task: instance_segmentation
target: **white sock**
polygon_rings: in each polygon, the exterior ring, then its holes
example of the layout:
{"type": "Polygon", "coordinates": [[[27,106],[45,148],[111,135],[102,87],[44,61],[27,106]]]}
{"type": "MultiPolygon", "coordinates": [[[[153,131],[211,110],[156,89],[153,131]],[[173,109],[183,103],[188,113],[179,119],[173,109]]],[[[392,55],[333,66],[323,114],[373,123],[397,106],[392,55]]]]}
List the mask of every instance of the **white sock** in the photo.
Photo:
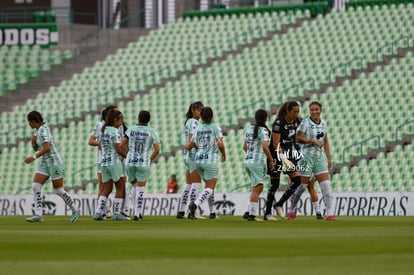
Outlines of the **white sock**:
{"type": "Polygon", "coordinates": [[[135,184],[133,184],[131,190],[131,204],[133,208],[135,208],[136,202],[136,195],[137,191],[136,187],[137,188],[135,184]]]}
{"type": "Polygon", "coordinates": [[[134,215],[138,217],[143,214],[142,213],[143,198],[144,196],[145,188],[143,185],[142,187],[138,186],[136,188],[136,199],[135,211],[134,215]]]}
{"type": "Polygon", "coordinates": [[[192,183],[190,193],[190,203],[194,203],[198,195],[199,190],[201,183],[192,183]]]}
{"type": "Polygon", "coordinates": [[[326,209],[326,215],[329,216],[333,215],[332,202],[332,197],[330,187],[330,182],[331,181],[327,180],[320,183],[321,190],[323,197],[326,209]]]}
{"type": "Polygon", "coordinates": [[[258,206],[258,202],[249,202],[248,210],[249,214],[249,215],[256,216],[257,214],[258,206]]]}
{"type": "Polygon", "coordinates": [[[321,213],[320,210],[319,202],[317,200],[316,202],[312,202],[312,205],[314,210],[316,214],[320,214],[321,213]]]}
{"type": "Polygon", "coordinates": [[[207,189],[204,189],[202,193],[200,193],[200,194],[196,200],[195,199],[195,203],[198,207],[199,206],[207,199],[213,194],[213,189],[209,188],[205,188],[207,189]]]}
{"type": "Polygon", "coordinates": [[[121,210],[124,200],[123,198],[114,198],[114,214],[117,215],[115,214],[120,214],[121,210]]]}
{"type": "Polygon", "coordinates": [[[184,212],[188,202],[188,199],[190,191],[192,185],[190,184],[186,184],[184,187],[183,191],[182,191],[180,199],[179,212],[184,212]]]}
{"type": "Polygon", "coordinates": [[[59,188],[54,189],[54,191],[57,195],[63,199],[66,204],[66,205],[70,207],[72,211],[77,211],[76,206],[75,208],[74,202],[72,198],[69,193],[66,192],[63,187],[59,188]]]}
{"type": "Polygon", "coordinates": [[[307,184],[302,183],[296,190],[293,196],[290,207],[290,212],[295,212],[296,205],[304,191],[307,189],[307,184]]]}
{"type": "Polygon", "coordinates": [[[107,198],[108,197],[100,195],[102,196],[99,196],[97,208],[96,207],[95,213],[97,213],[102,214],[105,208],[106,202],[107,202],[107,198]]]}
{"type": "Polygon", "coordinates": [[[214,190],[213,192],[208,199],[208,201],[209,209],[210,213],[215,213],[214,208],[215,199],[214,194],[214,190]]]}
{"type": "Polygon", "coordinates": [[[34,209],[35,215],[42,216],[43,214],[43,209],[41,192],[42,186],[40,183],[33,182],[32,184],[32,188],[34,197],[34,209]]]}
{"type": "Polygon", "coordinates": [[[123,203],[123,212],[127,214],[129,214],[130,206],[130,194],[128,189],[128,185],[130,184],[126,183],[125,186],[125,191],[123,203]]]}

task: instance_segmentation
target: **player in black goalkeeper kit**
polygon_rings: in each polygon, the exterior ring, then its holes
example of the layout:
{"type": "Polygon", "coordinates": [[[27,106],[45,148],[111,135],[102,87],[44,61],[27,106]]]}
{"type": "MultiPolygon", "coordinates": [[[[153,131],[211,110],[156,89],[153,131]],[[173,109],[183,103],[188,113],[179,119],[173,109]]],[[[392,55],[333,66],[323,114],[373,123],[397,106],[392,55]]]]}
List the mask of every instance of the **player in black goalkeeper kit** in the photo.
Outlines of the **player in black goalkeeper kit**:
{"type": "Polygon", "coordinates": [[[279,109],[277,116],[272,126],[272,135],[270,145],[269,147],[275,162],[275,170],[267,170],[271,178],[271,185],[269,191],[268,189],[266,208],[264,219],[267,220],[277,220],[271,214],[272,205],[274,207],[279,217],[286,220],[282,206],[296,190],[301,183],[300,173],[297,170],[297,162],[300,157],[295,147],[296,129],[300,123],[300,119],[298,117],[300,108],[298,103],[294,101],[284,103],[279,109]],[[275,199],[275,195],[280,183],[280,176],[282,171],[290,177],[291,183],[286,190],[280,199],[273,205],[275,199]]]}

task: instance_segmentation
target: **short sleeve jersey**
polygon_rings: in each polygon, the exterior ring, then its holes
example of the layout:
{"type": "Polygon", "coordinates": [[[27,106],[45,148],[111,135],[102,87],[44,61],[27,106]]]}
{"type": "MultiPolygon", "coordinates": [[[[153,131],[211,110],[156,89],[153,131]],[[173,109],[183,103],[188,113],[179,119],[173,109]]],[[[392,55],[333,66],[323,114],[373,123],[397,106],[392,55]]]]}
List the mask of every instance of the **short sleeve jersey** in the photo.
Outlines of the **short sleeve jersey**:
{"type": "Polygon", "coordinates": [[[42,124],[36,132],[38,146],[39,144],[41,148],[45,142],[46,144],[46,142],[50,144],[50,151],[42,155],[40,159],[40,162],[45,165],[48,166],[59,164],[63,164],[63,159],[58,150],[55,143],[53,135],[51,133],[50,129],[46,124],[42,124]]]}
{"type": "MultiPolygon", "coordinates": [[[[310,139],[316,139],[324,144],[324,139],[327,134],[328,130],[327,124],[325,120],[321,119],[319,123],[314,122],[309,116],[301,122],[297,129],[298,132],[304,132],[305,138],[310,139]]],[[[316,144],[308,143],[310,144],[301,144],[301,150],[302,154],[306,155],[315,156],[319,156],[325,154],[323,145],[320,149],[316,144]]]]}
{"type": "MultiPolygon", "coordinates": [[[[298,119],[291,123],[287,123],[284,116],[280,117],[277,117],[274,122],[272,126],[272,133],[275,133],[280,134],[280,147],[281,147],[283,151],[287,152],[293,150],[294,150],[293,145],[295,144],[296,140],[296,130],[300,122],[300,120],[298,119]]],[[[278,148],[274,148],[273,144],[272,142],[270,148],[272,152],[278,148]]]]}
{"type": "MultiPolygon", "coordinates": [[[[101,129],[105,122],[106,121],[102,121],[104,120],[97,122],[92,132],[91,131],[91,136],[95,137],[98,141],[100,141],[102,133],[101,129]]],[[[102,158],[101,150],[100,150],[98,146],[97,151],[97,163],[100,163],[102,158]]]]}
{"type": "Polygon", "coordinates": [[[121,162],[120,157],[117,151],[116,150],[116,144],[121,142],[121,136],[117,128],[110,126],[106,126],[105,129],[104,133],[102,133],[100,142],[102,151],[102,155],[101,166],[112,166],[121,162]]]}
{"type": "Polygon", "coordinates": [[[155,130],[149,126],[145,125],[133,125],[126,131],[125,135],[128,139],[129,151],[127,155],[126,161],[126,165],[128,166],[145,167],[150,166],[151,149],[154,144],[160,144],[159,138],[155,130]]]}
{"type": "MultiPolygon", "coordinates": [[[[199,123],[199,121],[193,118],[189,118],[191,119],[188,119],[185,125],[185,142],[186,144],[190,142],[190,134],[193,135],[199,123]]],[[[194,148],[189,151],[188,150],[184,150],[184,159],[189,159],[194,160],[195,156],[196,148],[194,148]]]]}
{"type": "Polygon", "coordinates": [[[195,162],[199,164],[204,164],[217,163],[218,151],[217,139],[223,137],[222,131],[219,125],[215,123],[208,124],[200,123],[197,127],[194,134],[192,138],[192,142],[195,142],[197,147],[196,152],[195,158],[195,162]]]}
{"type": "Polygon", "coordinates": [[[253,138],[254,134],[254,130],[255,126],[250,126],[245,133],[244,139],[247,145],[247,150],[245,158],[244,163],[259,164],[266,163],[267,157],[264,152],[262,146],[262,142],[269,142],[269,133],[267,129],[263,127],[258,127],[258,134],[256,139],[253,138]]]}

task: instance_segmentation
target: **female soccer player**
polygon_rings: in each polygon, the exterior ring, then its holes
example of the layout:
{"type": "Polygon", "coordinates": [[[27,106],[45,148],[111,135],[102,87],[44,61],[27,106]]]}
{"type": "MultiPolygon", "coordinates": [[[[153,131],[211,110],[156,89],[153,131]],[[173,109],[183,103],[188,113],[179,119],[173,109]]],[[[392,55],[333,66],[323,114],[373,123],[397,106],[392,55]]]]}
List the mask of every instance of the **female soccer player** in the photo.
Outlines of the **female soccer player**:
{"type": "MultiPolygon", "coordinates": [[[[197,170],[205,182],[205,188],[202,193],[200,193],[194,203],[190,203],[189,208],[190,211],[189,218],[194,219],[196,210],[206,199],[208,200],[213,193],[217,181],[218,171],[218,166],[217,159],[219,150],[221,153],[221,160],[223,163],[226,159],[226,155],[222,131],[219,125],[212,122],[213,116],[213,110],[209,107],[204,107],[201,111],[201,115],[202,123],[198,125],[193,136],[192,137],[191,142],[185,145],[185,150],[191,150],[192,148],[196,148],[195,161],[197,170]]],[[[216,218],[215,212],[209,215],[214,216],[210,218],[216,218]]]]}
{"type": "MultiPolygon", "coordinates": [[[[320,185],[326,209],[326,221],[335,221],[336,219],[333,214],[332,201],[332,197],[330,188],[329,171],[329,167],[331,167],[331,161],[328,136],[327,131],[327,123],[321,118],[322,106],[319,102],[314,101],[309,104],[310,117],[304,119],[298,127],[297,130],[297,142],[302,144],[301,152],[303,156],[299,163],[298,167],[302,167],[301,172],[302,190],[306,189],[313,173],[320,185]]],[[[293,219],[295,218],[295,212],[289,212],[287,215],[293,219]]]]}
{"type": "Polygon", "coordinates": [[[124,175],[121,161],[121,157],[126,158],[126,153],[121,146],[121,136],[118,129],[123,123],[123,114],[118,110],[113,109],[108,112],[105,122],[101,129],[102,133],[100,142],[102,153],[101,167],[102,173],[102,180],[104,188],[98,200],[98,205],[96,209],[95,214],[93,217],[94,220],[103,220],[102,212],[104,211],[108,197],[111,192],[113,183],[115,185],[114,214],[112,218],[114,220],[127,220],[129,219],[121,214],[121,207],[122,209],[125,193],[125,184],[121,179],[124,175]]]}
{"type": "MultiPolygon", "coordinates": [[[[190,203],[194,203],[195,200],[198,195],[198,191],[200,187],[201,183],[201,178],[196,168],[195,159],[195,148],[189,150],[184,150],[184,161],[186,168],[186,184],[183,189],[181,195],[180,199],[180,203],[177,215],[177,219],[181,219],[185,218],[185,211],[188,201],[188,197],[190,197],[190,203]]],[[[203,105],[201,101],[196,101],[190,105],[186,114],[185,129],[185,138],[186,144],[190,142],[192,138],[193,134],[199,123],[200,115],[203,105]]],[[[210,208],[212,207],[211,202],[213,200],[209,200],[210,208]]],[[[197,219],[201,217],[196,216],[197,219]]]]}
{"type": "Polygon", "coordinates": [[[151,114],[147,111],[141,111],[138,116],[138,124],[132,126],[126,131],[125,136],[122,141],[122,146],[128,148],[128,152],[125,164],[125,169],[128,176],[129,180],[136,188],[134,211],[134,221],[139,221],[143,219],[142,207],[146,183],[150,175],[150,167],[151,163],[158,155],[160,151],[160,142],[156,131],[147,124],[150,122],[151,114]],[[153,146],[153,152],[150,154],[151,149],[153,146]]]}
{"type": "MultiPolygon", "coordinates": [[[[301,182],[300,175],[297,170],[296,161],[297,163],[297,155],[295,155],[296,150],[295,146],[296,133],[296,129],[300,122],[298,117],[300,108],[298,103],[295,101],[290,101],[285,103],[280,107],[276,118],[272,126],[272,144],[276,151],[275,153],[277,162],[275,165],[275,169],[280,173],[282,171],[288,175],[291,181],[291,183],[286,190],[280,199],[273,205],[279,217],[286,220],[282,206],[294,192],[301,182]]],[[[267,197],[268,200],[265,215],[265,220],[269,220],[271,216],[271,205],[273,204],[272,200],[274,200],[274,192],[276,192],[276,187],[272,185],[269,190],[272,195],[267,197]]]]}
{"type": "Polygon", "coordinates": [[[268,146],[270,131],[266,126],[267,114],[266,110],[258,109],[255,114],[255,125],[249,127],[245,133],[243,149],[246,153],[244,163],[246,171],[251,179],[252,189],[250,197],[250,202],[248,208],[249,215],[246,220],[253,221],[263,221],[256,217],[258,210],[258,203],[259,197],[263,189],[263,185],[267,177],[266,173],[267,169],[266,159],[268,159],[272,170],[274,169],[274,162],[268,146]]]}
{"type": "MultiPolygon", "coordinates": [[[[98,189],[98,200],[104,188],[104,186],[102,182],[102,174],[101,170],[100,163],[102,159],[100,144],[100,140],[102,133],[101,128],[102,130],[102,127],[105,123],[105,119],[110,109],[111,110],[117,108],[115,105],[109,105],[102,110],[101,115],[101,120],[97,122],[90,136],[88,141],[88,145],[92,146],[97,147],[97,167],[98,189]]],[[[109,204],[106,204],[106,208],[104,212],[102,214],[104,218],[109,218],[111,215],[109,204]]]]}
{"type": "Polygon", "coordinates": [[[41,189],[48,178],[51,177],[52,182],[55,193],[64,200],[64,202],[72,209],[72,215],[70,221],[74,222],[78,221],[79,213],[75,206],[72,197],[63,189],[64,165],[63,159],[58,151],[52,134],[49,128],[43,120],[42,115],[36,111],[32,111],[27,115],[27,119],[31,128],[36,130],[35,136],[32,139],[32,145],[34,149],[41,148],[41,150],[37,152],[32,156],[26,158],[24,162],[28,164],[39,158],[40,160],[33,179],[32,188],[34,195],[34,208],[35,215],[26,219],[29,222],[39,222],[43,221],[43,215],[41,189]]]}

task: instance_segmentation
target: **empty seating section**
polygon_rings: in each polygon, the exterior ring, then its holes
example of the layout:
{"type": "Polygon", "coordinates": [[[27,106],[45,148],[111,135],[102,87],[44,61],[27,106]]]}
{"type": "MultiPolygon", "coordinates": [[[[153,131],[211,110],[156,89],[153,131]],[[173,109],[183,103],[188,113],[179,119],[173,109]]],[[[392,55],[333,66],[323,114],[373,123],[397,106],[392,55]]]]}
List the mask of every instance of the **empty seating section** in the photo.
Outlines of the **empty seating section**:
{"type": "MultiPolygon", "coordinates": [[[[339,163],[350,160],[350,155],[358,156],[368,153],[369,149],[375,149],[386,146],[387,142],[395,142],[397,127],[413,119],[414,115],[414,99],[412,90],[414,86],[414,57],[412,52],[408,52],[406,57],[399,60],[394,59],[390,65],[383,68],[377,67],[373,73],[367,74],[361,74],[359,78],[351,82],[345,81],[342,86],[335,89],[329,88],[327,92],[318,97],[314,96],[303,105],[302,114],[308,113],[308,105],[312,100],[319,100],[323,105],[323,117],[328,121],[332,157],[333,163],[339,163]],[[362,153],[358,142],[365,141],[362,146],[362,153]]],[[[414,123],[399,128],[397,138],[401,139],[403,135],[413,133],[414,123]]]]}
{"type": "Polygon", "coordinates": [[[37,77],[41,71],[50,71],[53,65],[57,65],[62,63],[64,59],[68,58],[70,56],[58,50],[43,49],[38,46],[2,46],[0,49],[0,62],[2,65],[0,68],[0,96],[9,91],[15,90],[19,84],[26,84],[29,78],[37,77]]]}
{"type": "Polygon", "coordinates": [[[414,186],[412,180],[414,173],[414,165],[413,161],[414,153],[414,146],[411,144],[403,147],[399,145],[396,146],[394,151],[387,154],[379,153],[375,159],[368,161],[364,159],[359,162],[357,166],[351,168],[345,167],[342,168],[339,174],[335,174],[332,178],[333,185],[332,186],[334,191],[342,192],[343,191],[355,191],[359,192],[370,191],[414,191],[414,186]]]}
{"type": "MultiPolygon", "coordinates": [[[[66,119],[77,117],[84,111],[93,111],[101,104],[107,104],[117,98],[128,97],[132,91],[144,90],[145,85],[159,84],[162,78],[174,77],[180,72],[190,70],[192,66],[206,63],[209,57],[221,57],[224,51],[233,50],[239,45],[251,43],[252,39],[266,36],[268,30],[280,30],[283,24],[295,23],[297,17],[304,17],[310,15],[301,13],[295,14],[270,14],[266,13],[255,16],[226,17],[179,20],[174,23],[166,25],[159,30],[151,32],[147,37],[142,37],[139,41],[132,43],[125,49],[121,49],[114,55],[110,56],[103,62],[96,62],[93,68],[86,68],[82,74],[75,74],[70,81],[64,81],[57,87],[53,87],[45,94],[41,94],[35,99],[21,108],[17,108],[11,112],[1,114],[0,120],[18,124],[22,122],[26,113],[33,109],[43,110],[48,109],[56,103],[64,111],[52,109],[55,113],[49,112],[48,120],[52,123],[64,123],[66,119]],[[65,99],[64,104],[61,99],[65,99]]],[[[7,141],[13,143],[18,136],[16,131],[10,131],[7,141]]]]}
{"type": "MultiPolygon", "coordinates": [[[[271,106],[301,95],[305,89],[318,88],[320,84],[328,82],[331,68],[359,56],[363,58],[363,65],[376,60],[378,47],[407,35],[413,36],[413,5],[392,5],[388,8],[351,9],[342,13],[333,12],[326,16],[307,21],[300,27],[274,37],[271,41],[261,42],[254,48],[247,48],[241,55],[230,55],[224,62],[214,62],[210,67],[198,70],[196,74],[189,76],[184,75],[179,81],[167,82],[164,88],[153,88],[146,94],[134,96],[133,100],[119,103],[118,107],[124,114],[126,122],[130,124],[136,123],[138,111],[146,109],[152,113],[150,125],[156,129],[162,142],[162,152],[169,152],[175,147],[181,148],[184,142],[183,127],[187,108],[192,101],[199,100],[213,108],[215,119],[220,125],[234,125],[242,118],[251,118],[258,107],[270,110],[271,106]]],[[[221,56],[225,50],[234,50],[238,44],[249,43],[252,37],[264,36],[263,30],[272,29],[274,15],[264,15],[258,18],[252,16],[211,19],[179,20],[154,32],[111,57],[56,87],[51,87],[48,92],[7,114],[1,114],[1,120],[13,125],[26,125],[25,114],[32,109],[49,110],[48,115],[60,110],[63,115],[46,117],[49,124],[62,123],[65,119],[78,116],[81,112],[95,110],[99,104],[107,104],[147,85],[159,83],[162,77],[173,77],[180,71],[189,70],[191,65],[204,63],[208,57],[221,56]],[[246,36],[241,35],[232,45],[228,38],[249,30],[253,26],[261,26],[262,30],[246,36]],[[207,50],[183,63],[183,58],[203,49],[207,50]],[[170,68],[158,72],[159,67],[170,68]],[[155,73],[143,79],[150,71],[155,73]],[[63,97],[66,104],[60,104],[63,97]]],[[[391,65],[380,68],[369,74],[362,74],[357,80],[344,82],[343,86],[335,89],[329,88],[325,94],[314,96],[302,106],[301,115],[306,116],[308,102],[318,99],[323,105],[323,117],[328,121],[332,156],[335,163],[342,163],[344,148],[375,135],[380,137],[381,147],[385,147],[385,142],[395,140],[395,128],[414,116],[412,90],[414,83],[413,54],[409,53],[406,57],[393,60],[391,65]]],[[[332,177],[334,191],[411,190],[414,173],[408,155],[413,156],[413,146],[408,146],[386,155],[380,154],[376,160],[366,161],[351,169],[345,168],[332,177]],[[393,170],[388,163],[404,162],[409,167],[393,170]],[[376,173],[389,180],[390,186],[381,185],[385,181],[379,176],[371,176],[376,173]],[[396,173],[408,173],[406,179],[398,179],[396,173]],[[386,164],[388,169],[381,169],[380,164],[386,164]],[[365,178],[368,173],[373,179],[365,178]]],[[[95,179],[95,168],[87,169],[95,163],[95,148],[87,147],[87,139],[99,116],[89,114],[84,121],[70,123],[67,128],[53,130],[66,162],[66,186],[81,186],[82,180],[95,179]]],[[[243,168],[243,130],[229,130],[225,138],[228,160],[219,164],[219,181],[216,192],[250,191],[249,180],[243,168]]],[[[181,187],[185,184],[183,156],[180,148],[172,158],[160,157],[153,167],[147,189],[148,193],[163,193],[170,174],[177,173],[181,187]]],[[[17,148],[6,150],[0,155],[1,167],[11,159],[16,159],[9,168],[19,174],[18,181],[0,187],[1,193],[16,193],[23,183],[26,187],[31,180],[34,167],[23,162],[25,156],[31,152],[30,144],[20,144],[17,148]]],[[[27,127],[13,131],[1,144],[22,136],[30,136],[31,130],[27,127]]],[[[363,153],[377,146],[373,138],[363,146],[363,153]]],[[[82,193],[96,193],[96,187],[90,183],[82,193]]],[[[347,156],[360,154],[357,146],[346,151],[347,156]]],[[[400,134],[411,133],[413,125],[401,128],[400,134]]],[[[15,177],[14,173],[2,171],[2,177],[9,179],[15,177]]],[[[385,47],[377,55],[388,54],[392,47],[385,47]]],[[[395,46],[404,46],[405,40],[401,39],[395,46]]],[[[294,18],[286,17],[284,23],[293,22],[294,18]]],[[[281,184],[287,184],[286,177],[282,177],[281,184]]],[[[356,61],[350,67],[359,66],[356,61]]],[[[25,189],[24,193],[30,193],[31,189],[25,189]]],[[[268,125],[275,119],[271,116],[268,125]]]]}

